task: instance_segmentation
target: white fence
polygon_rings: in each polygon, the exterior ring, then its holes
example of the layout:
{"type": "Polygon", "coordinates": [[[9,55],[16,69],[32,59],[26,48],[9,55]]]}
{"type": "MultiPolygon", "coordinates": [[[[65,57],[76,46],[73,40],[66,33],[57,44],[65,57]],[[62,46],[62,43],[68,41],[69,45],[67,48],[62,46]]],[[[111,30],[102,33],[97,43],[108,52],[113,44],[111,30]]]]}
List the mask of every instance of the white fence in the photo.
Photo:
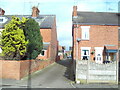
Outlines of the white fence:
{"type": "Polygon", "coordinates": [[[111,83],[118,84],[118,62],[116,61],[112,62],[114,63],[102,64],[98,64],[94,62],[88,61],[78,60],[76,63],[76,82],[81,83],[111,83]]]}

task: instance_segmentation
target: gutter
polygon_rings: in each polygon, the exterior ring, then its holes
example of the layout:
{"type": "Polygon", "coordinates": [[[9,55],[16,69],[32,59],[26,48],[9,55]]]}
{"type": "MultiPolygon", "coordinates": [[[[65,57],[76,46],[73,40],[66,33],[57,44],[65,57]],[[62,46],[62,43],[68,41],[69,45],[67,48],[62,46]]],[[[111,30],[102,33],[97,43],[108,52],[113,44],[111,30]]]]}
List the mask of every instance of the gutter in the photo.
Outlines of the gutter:
{"type": "Polygon", "coordinates": [[[87,25],[107,25],[116,26],[120,26],[120,24],[103,24],[91,23],[74,23],[76,22],[72,23],[72,24],[76,24],[87,25]]]}

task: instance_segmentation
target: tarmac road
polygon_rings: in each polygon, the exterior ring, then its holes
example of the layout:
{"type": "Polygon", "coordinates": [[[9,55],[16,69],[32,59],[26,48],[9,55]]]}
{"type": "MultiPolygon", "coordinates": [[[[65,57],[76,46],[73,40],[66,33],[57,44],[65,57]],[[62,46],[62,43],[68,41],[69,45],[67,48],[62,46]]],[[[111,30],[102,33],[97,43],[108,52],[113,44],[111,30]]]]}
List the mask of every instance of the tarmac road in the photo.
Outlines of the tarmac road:
{"type": "Polygon", "coordinates": [[[59,62],[53,64],[42,70],[31,75],[30,75],[27,77],[21,80],[20,81],[16,80],[3,79],[2,82],[3,85],[1,86],[6,87],[12,87],[10,88],[17,87],[22,87],[37,88],[73,88],[73,86],[71,84],[72,80],[73,80],[71,68],[71,59],[66,59],[68,60],[64,60],[58,61],[59,62]]]}

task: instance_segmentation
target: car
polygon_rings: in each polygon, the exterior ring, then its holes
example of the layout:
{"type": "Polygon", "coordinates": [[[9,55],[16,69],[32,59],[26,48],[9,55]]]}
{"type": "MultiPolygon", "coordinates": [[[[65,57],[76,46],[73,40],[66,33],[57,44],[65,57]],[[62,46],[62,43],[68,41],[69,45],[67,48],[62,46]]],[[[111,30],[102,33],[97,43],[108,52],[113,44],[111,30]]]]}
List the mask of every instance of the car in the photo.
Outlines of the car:
{"type": "Polygon", "coordinates": [[[111,61],[105,60],[107,61],[103,61],[104,64],[111,63],[113,62],[111,61]]]}
{"type": "Polygon", "coordinates": [[[71,56],[67,56],[68,60],[69,59],[73,58],[71,56]]]}

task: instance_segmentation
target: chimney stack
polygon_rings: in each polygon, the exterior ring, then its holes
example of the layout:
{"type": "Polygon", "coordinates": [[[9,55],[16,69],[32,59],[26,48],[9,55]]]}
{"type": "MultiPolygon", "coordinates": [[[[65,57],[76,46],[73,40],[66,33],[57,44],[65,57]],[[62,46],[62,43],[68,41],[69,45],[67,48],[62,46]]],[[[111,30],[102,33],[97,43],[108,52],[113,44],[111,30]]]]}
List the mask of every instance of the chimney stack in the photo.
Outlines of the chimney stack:
{"type": "Polygon", "coordinates": [[[32,17],[38,17],[40,11],[39,11],[38,7],[35,7],[35,5],[32,9],[32,17]]]}
{"type": "Polygon", "coordinates": [[[4,15],[5,11],[1,8],[0,9],[0,15],[4,15]]]}
{"type": "Polygon", "coordinates": [[[77,6],[73,6],[73,16],[77,16],[77,6]]]}

